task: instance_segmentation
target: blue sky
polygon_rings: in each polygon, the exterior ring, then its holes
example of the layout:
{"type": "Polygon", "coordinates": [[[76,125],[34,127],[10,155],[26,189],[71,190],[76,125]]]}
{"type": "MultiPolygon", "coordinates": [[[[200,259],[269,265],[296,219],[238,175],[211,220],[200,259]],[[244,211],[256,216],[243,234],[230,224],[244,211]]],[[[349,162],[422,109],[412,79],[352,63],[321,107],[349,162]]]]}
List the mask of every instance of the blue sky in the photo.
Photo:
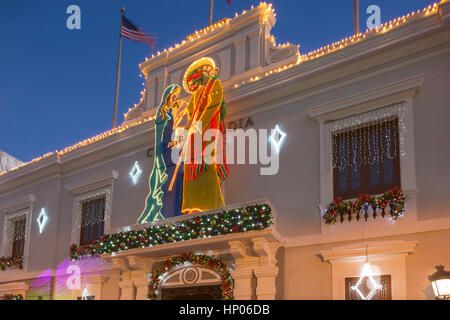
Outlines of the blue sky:
{"type": "MultiPolygon", "coordinates": [[[[159,36],[156,50],[161,50],[181,41],[188,35],[208,25],[209,0],[173,1],[147,0],[0,0],[0,148],[23,161],[28,161],[47,152],[58,150],[111,128],[113,110],[117,53],[120,24],[120,8],[125,5],[127,17],[136,24],[159,36]],[[66,8],[73,3],[81,8],[81,30],[68,30],[66,26],[66,8]]],[[[304,0],[272,0],[277,16],[277,23],[272,32],[279,43],[289,42],[299,44],[302,54],[351,35],[353,31],[353,0],[308,1],[304,0]]],[[[151,54],[148,46],[124,39],[118,123],[122,121],[122,115],[140,99],[140,92],[143,88],[138,64],[151,54]]],[[[381,7],[382,22],[425,7],[435,2],[427,0],[360,0],[360,23],[365,29],[366,9],[369,5],[375,4],[381,7]]],[[[244,0],[233,0],[230,7],[225,0],[215,0],[215,22],[258,5],[260,1],[244,0]]]]}

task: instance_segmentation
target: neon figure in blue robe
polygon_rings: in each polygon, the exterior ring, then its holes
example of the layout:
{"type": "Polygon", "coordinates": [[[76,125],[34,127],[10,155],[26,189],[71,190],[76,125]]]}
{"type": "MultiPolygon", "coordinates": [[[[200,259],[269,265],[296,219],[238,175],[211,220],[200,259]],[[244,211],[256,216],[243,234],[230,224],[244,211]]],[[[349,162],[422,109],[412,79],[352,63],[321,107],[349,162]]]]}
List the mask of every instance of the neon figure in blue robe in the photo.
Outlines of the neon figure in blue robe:
{"type": "Polygon", "coordinates": [[[168,181],[173,175],[176,167],[171,158],[171,154],[173,146],[172,139],[172,135],[174,128],[174,115],[181,106],[181,102],[177,99],[182,87],[175,84],[167,86],[164,92],[159,106],[157,110],[155,122],[155,134],[154,165],[149,180],[149,184],[150,190],[145,202],[145,207],[141,215],[138,220],[138,224],[142,224],[175,216],[182,215],[181,211],[183,179],[183,170],[178,170],[176,182],[171,192],[168,190],[170,181],[168,181]]]}

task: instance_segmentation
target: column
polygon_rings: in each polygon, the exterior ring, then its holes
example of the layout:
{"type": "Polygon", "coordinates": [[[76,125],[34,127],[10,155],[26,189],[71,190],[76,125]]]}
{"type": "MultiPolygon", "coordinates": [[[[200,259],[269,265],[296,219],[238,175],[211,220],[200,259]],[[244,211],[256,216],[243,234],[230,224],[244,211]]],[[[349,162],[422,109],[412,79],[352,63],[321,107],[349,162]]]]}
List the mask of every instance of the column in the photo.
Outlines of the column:
{"type": "Polygon", "coordinates": [[[122,258],[115,258],[111,260],[113,264],[114,268],[120,270],[121,274],[121,280],[118,284],[121,290],[120,300],[134,300],[134,285],[131,276],[131,270],[126,259],[122,258]]]}
{"type": "Polygon", "coordinates": [[[259,266],[253,270],[257,280],[256,296],[258,300],[275,300],[276,296],[276,278],[279,270],[277,266],[276,253],[280,245],[275,242],[270,242],[263,238],[252,238],[253,248],[259,257],[259,266]]]}
{"type": "Polygon", "coordinates": [[[132,281],[130,272],[122,273],[121,279],[122,277],[122,279],[119,283],[119,288],[120,286],[121,290],[120,300],[134,300],[134,286],[133,281],[132,281]]]}
{"type": "Polygon", "coordinates": [[[149,274],[152,268],[154,261],[150,259],[136,256],[127,256],[129,266],[134,270],[131,273],[131,279],[133,283],[136,290],[135,300],[147,300],[148,296],[149,274]]]}
{"type": "Polygon", "coordinates": [[[257,286],[256,290],[257,300],[275,300],[276,296],[276,287],[275,283],[276,277],[278,273],[278,267],[272,266],[274,267],[261,267],[254,270],[255,275],[257,278],[257,286]]]}
{"type": "Polygon", "coordinates": [[[97,300],[101,300],[102,298],[102,289],[104,281],[105,280],[103,275],[97,274],[99,275],[90,275],[86,276],[86,280],[88,292],[90,296],[95,296],[96,301],[97,300]]]}
{"type": "Polygon", "coordinates": [[[234,281],[233,295],[235,300],[251,300],[253,297],[253,288],[252,284],[253,272],[251,269],[244,269],[242,270],[235,270],[231,271],[231,275],[234,281]]]}
{"type": "Polygon", "coordinates": [[[258,263],[258,258],[247,255],[248,246],[245,242],[241,241],[229,241],[228,243],[230,247],[230,252],[234,259],[234,263],[233,265],[235,269],[231,271],[231,275],[234,281],[233,295],[236,300],[249,300],[253,299],[253,269],[258,263]]]}
{"type": "Polygon", "coordinates": [[[136,291],[135,300],[148,300],[149,273],[148,275],[148,273],[142,270],[137,270],[132,272],[131,276],[133,283],[136,288],[136,291]]]}

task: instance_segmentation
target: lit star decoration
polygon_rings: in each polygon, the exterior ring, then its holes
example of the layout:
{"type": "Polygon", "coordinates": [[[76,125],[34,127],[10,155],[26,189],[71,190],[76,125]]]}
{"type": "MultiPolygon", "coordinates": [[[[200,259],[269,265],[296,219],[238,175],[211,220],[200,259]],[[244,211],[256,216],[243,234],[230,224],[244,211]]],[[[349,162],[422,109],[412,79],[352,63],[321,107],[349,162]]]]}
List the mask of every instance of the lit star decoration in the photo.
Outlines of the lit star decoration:
{"type": "Polygon", "coordinates": [[[46,208],[42,208],[39,215],[38,215],[37,219],[39,230],[39,232],[41,235],[48,221],[48,217],[46,212],[45,209],[46,208]]]}
{"type": "Polygon", "coordinates": [[[88,300],[89,294],[87,289],[86,287],[83,291],[82,295],[81,300],[88,300]]]}
{"type": "Polygon", "coordinates": [[[370,265],[370,263],[365,263],[360,277],[359,280],[356,285],[350,288],[358,293],[362,300],[371,300],[378,290],[382,289],[382,285],[379,284],[374,280],[372,271],[370,265]],[[358,287],[359,287],[362,281],[362,280],[367,277],[368,281],[372,287],[372,288],[368,295],[366,296],[360,291],[358,287]]]}
{"type": "Polygon", "coordinates": [[[142,173],[142,171],[138,163],[138,161],[136,161],[133,167],[129,173],[130,176],[132,180],[134,185],[136,185],[142,173]]]}
{"type": "Polygon", "coordinates": [[[275,147],[277,152],[279,152],[284,139],[285,139],[286,135],[279,127],[277,124],[274,130],[272,130],[272,133],[269,139],[271,142],[275,147]]]}

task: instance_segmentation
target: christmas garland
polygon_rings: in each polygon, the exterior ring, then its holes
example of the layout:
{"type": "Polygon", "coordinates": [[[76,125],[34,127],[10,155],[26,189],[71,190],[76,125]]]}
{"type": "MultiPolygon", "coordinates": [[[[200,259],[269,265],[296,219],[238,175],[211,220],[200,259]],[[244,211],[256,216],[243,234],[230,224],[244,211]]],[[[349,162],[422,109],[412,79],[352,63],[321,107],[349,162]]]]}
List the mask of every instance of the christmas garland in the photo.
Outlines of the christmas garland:
{"type": "Polygon", "coordinates": [[[185,263],[189,263],[206,267],[218,272],[222,281],[221,287],[223,300],[229,300],[233,299],[232,278],[225,264],[221,261],[205,255],[199,254],[185,253],[181,255],[169,257],[164,263],[161,268],[152,274],[150,278],[149,286],[148,299],[155,300],[158,296],[158,287],[163,276],[172,268],[185,263]]]}
{"type": "Polygon", "coordinates": [[[75,261],[79,259],[83,256],[94,256],[107,253],[109,254],[136,248],[142,248],[169,243],[209,237],[233,233],[242,233],[254,230],[262,230],[271,226],[272,222],[272,213],[269,205],[265,204],[261,205],[252,205],[244,208],[236,209],[200,216],[174,223],[163,225],[153,226],[143,229],[104,235],[101,239],[95,241],[92,245],[86,246],[79,246],[72,244],[70,251],[70,258],[75,261]]]}
{"type": "Polygon", "coordinates": [[[7,294],[3,295],[1,300],[23,300],[23,298],[22,294],[15,295],[11,294],[7,294]]]}
{"type": "Polygon", "coordinates": [[[8,257],[0,257],[0,269],[3,271],[7,270],[5,269],[14,266],[19,266],[20,269],[22,269],[23,265],[23,257],[15,255],[14,256],[8,257]]]}
{"type": "Polygon", "coordinates": [[[377,197],[362,194],[354,201],[343,201],[341,197],[336,197],[327,209],[323,217],[326,224],[333,224],[337,222],[337,218],[340,217],[340,223],[344,221],[345,214],[350,222],[353,214],[359,222],[361,218],[361,213],[364,213],[364,219],[367,221],[369,215],[368,212],[370,207],[372,210],[374,219],[377,215],[377,211],[381,210],[382,217],[385,217],[386,213],[385,210],[389,206],[391,218],[395,220],[404,213],[405,197],[403,192],[400,188],[395,187],[381,196],[377,197]]]}

